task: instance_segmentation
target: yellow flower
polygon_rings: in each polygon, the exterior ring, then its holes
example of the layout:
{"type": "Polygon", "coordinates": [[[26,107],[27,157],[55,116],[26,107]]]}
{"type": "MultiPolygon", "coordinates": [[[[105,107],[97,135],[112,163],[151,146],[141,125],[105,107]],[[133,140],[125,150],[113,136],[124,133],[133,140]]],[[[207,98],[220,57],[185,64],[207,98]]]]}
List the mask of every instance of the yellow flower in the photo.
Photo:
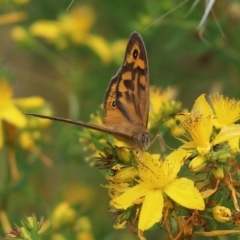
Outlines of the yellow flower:
{"type": "Polygon", "coordinates": [[[114,59],[113,59],[117,64],[121,65],[122,63],[122,57],[125,51],[125,50],[127,43],[127,39],[123,39],[119,40],[116,40],[116,41],[112,43],[111,48],[112,54],[114,59]]]}
{"type": "Polygon", "coordinates": [[[221,95],[217,94],[214,94],[210,96],[210,97],[213,107],[215,113],[217,118],[216,121],[216,126],[219,127],[230,125],[240,119],[240,101],[238,101],[234,99],[230,99],[221,95]]]}
{"type": "MultiPolygon", "coordinates": [[[[213,138],[212,145],[214,145],[228,141],[234,139],[238,137],[239,139],[240,133],[240,125],[238,124],[231,124],[233,125],[226,126],[222,128],[221,129],[217,136],[216,136],[214,140],[213,138]]],[[[234,145],[234,142],[231,143],[234,145]]]]}
{"type": "Polygon", "coordinates": [[[75,44],[84,44],[91,48],[101,59],[105,63],[109,63],[112,59],[112,53],[111,49],[109,45],[105,39],[100,36],[89,34],[90,28],[92,27],[94,20],[94,15],[89,7],[78,7],[74,9],[69,13],[60,16],[58,21],[57,21],[59,29],[62,35],[69,38],[75,44]]]}
{"type": "Polygon", "coordinates": [[[5,121],[18,128],[21,128],[25,126],[27,122],[26,117],[20,111],[17,107],[15,101],[12,97],[13,93],[12,94],[12,90],[9,85],[6,81],[0,80],[0,149],[3,145],[4,140],[3,133],[3,121],[5,121]]]}
{"type": "Polygon", "coordinates": [[[27,13],[23,11],[19,12],[14,12],[0,15],[0,25],[3,25],[12,23],[21,21],[27,18],[27,13]]]}
{"type": "Polygon", "coordinates": [[[180,104],[173,100],[175,98],[176,94],[176,90],[172,88],[169,88],[164,91],[156,87],[150,87],[150,102],[149,121],[149,125],[148,127],[150,128],[152,124],[155,124],[164,117],[168,117],[173,113],[180,110],[180,104]]]}
{"type": "Polygon", "coordinates": [[[104,63],[109,63],[112,59],[112,55],[111,50],[109,45],[106,41],[105,39],[100,36],[89,34],[87,38],[85,40],[85,44],[91,48],[101,59],[104,63]]]}
{"type": "Polygon", "coordinates": [[[240,136],[240,125],[234,124],[221,128],[217,135],[213,136],[214,119],[215,117],[210,107],[205,98],[205,95],[203,94],[196,100],[191,113],[182,113],[177,115],[177,119],[180,120],[182,126],[185,130],[184,136],[190,141],[180,139],[183,143],[183,148],[188,149],[196,149],[200,155],[205,155],[210,152],[211,147],[217,144],[225,142],[240,136]]]}
{"type": "Polygon", "coordinates": [[[189,142],[182,140],[184,143],[183,148],[189,149],[193,149],[196,148],[200,154],[204,155],[204,154],[208,153],[211,147],[210,141],[210,137],[212,132],[213,126],[213,117],[214,117],[211,109],[205,98],[205,95],[203,94],[196,100],[192,110],[191,113],[183,113],[178,115],[177,118],[181,123],[185,131],[184,135],[187,139],[191,140],[189,142]]]}
{"type": "Polygon", "coordinates": [[[215,126],[219,128],[223,128],[221,130],[221,134],[222,135],[218,136],[218,141],[222,141],[222,138],[226,139],[233,152],[239,152],[239,143],[240,129],[239,125],[232,124],[240,119],[240,101],[238,101],[234,99],[230,99],[221,95],[217,94],[215,94],[210,96],[211,101],[216,115],[215,122],[215,126]],[[236,136],[234,139],[234,135],[236,136]]]}
{"type": "Polygon", "coordinates": [[[43,106],[45,102],[43,98],[39,97],[33,97],[14,99],[12,90],[9,84],[4,80],[0,80],[0,149],[3,145],[4,140],[3,131],[4,133],[3,126],[3,121],[7,122],[8,123],[16,128],[22,128],[26,126],[28,124],[26,116],[22,113],[19,109],[26,112],[26,111],[31,110],[42,107],[43,106]]]}
{"type": "Polygon", "coordinates": [[[20,26],[15,26],[17,27],[12,28],[11,33],[12,38],[17,41],[22,41],[28,38],[27,37],[28,34],[26,29],[20,26]]]}
{"type": "Polygon", "coordinates": [[[61,30],[65,35],[70,37],[75,44],[76,42],[80,43],[88,33],[93,24],[94,20],[94,15],[90,8],[86,7],[77,7],[68,13],[60,16],[59,18],[59,22],[61,30]]]}
{"type": "Polygon", "coordinates": [[[57,229],[65,225],[70,224],[75,220],[76,216],[76,211],[72,208],[68,202],[62,202],[57,205],[57,206],[54,210],[52,216],[52,225],[54,229],[57,229]]]}
{"type": "Polygon", "coordinates": [[[240,119],[240,101],[238,101],[234,99],[230,99],[221,95],[217,94],[215,94],[210,96],[212,103],[216,116],[215,122],[215,126],[219,128],[223,127],[224,134],[220,137],[228,138],[229,135],[233,134],[237,136],[236,138],[227,139],[228,143],[231,148],[233,152],[239,152],[239,129],[238,125],[236,125],[232,124],[240,119]]]}
{"type": "Polygon", "coordinates": [[[116,209],[126,209],[137,203],[142,202],[142,206],[139,219],[138,227],[140,232],[148,229],[161,220],[164,203],[164,193],[177,203],[186,208],[202,210],[205,208],[204,202],[201,195],[194,185],[194,182],[186,178],[177,178],[177,175],[187,155],[187,151],[180,149],[171,153],[164,161],[152,156],[148,153],[144,153],[143,158],[139,164],[138,170],[140,179],[138,184],[131,188],[121,195],[112,200],[111,203],[116,209]]]}
{"type": "Polygon", "coordinates": [[[30,33],[35,36],[42,37],[46,39],[51,42],[53,42],[60,38],[61,34],[61,29],[60,31],[59,25],[57,21],[44,20],[40,20],[38,21],[33,23],[30,27],[30,33]]]}

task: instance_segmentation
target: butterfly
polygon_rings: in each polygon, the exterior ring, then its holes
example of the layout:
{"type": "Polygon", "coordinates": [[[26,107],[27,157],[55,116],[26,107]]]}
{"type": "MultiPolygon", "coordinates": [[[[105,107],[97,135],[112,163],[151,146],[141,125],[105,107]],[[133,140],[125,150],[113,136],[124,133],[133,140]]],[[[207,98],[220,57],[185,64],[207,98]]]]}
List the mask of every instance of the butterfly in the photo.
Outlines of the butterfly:
{"type": "Polygon", "coordinates": [[[137,32],[133,32],[127,44],[123,63],[116,75],[111,80],[105,94],[103,109],[103,126],[89,123],[56,117],[41,115],[39,114],[27,113],[27,115],[65,122],[77,125],[110,134],[117,139],[126,143],[129,147],[142,152],[149,148],[151,141],[150,133],[147,130],[149,110],[149,76],[147,55],[145,45],[141,36],[137,32]]]}

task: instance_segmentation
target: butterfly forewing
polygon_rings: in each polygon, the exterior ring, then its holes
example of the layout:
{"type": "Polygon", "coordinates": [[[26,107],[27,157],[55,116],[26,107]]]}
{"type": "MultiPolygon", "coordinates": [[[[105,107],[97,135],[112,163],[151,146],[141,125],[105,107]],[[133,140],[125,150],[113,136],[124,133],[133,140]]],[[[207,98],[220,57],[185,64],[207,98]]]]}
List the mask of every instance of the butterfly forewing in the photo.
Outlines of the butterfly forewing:
{"type": "Polygon", "coordinates": [[[132,94],[133,101],[136,101],[133,99],[137,99],[137,103],[135,105],[135,109],[136,113],[141,121],[142,124],[147,128],[148,121],[149,103],[149,81],[148,64],[148,60],[144,42],[141,37],[138,33],[134,32],[131,37],[128,44],[126,51],[125,60],[124,64],[128,70],[130,67],[133,74],[131,81],[132,80],[134,88],[133,90],[134,94],[132,94]]]}
{"type": "Polygon", "coordinates": [[[138,33],[134,32],[131,36],[127,46],[123,64],[116,75],[112,78],[105,96],[104,105],[104,121],[105,125],[126,133],[131,136],[138,133],[145,131],[147,127],[149,104],[149,89],[148,68],[147,57],[145,47],[142,39],[138,33]]]}

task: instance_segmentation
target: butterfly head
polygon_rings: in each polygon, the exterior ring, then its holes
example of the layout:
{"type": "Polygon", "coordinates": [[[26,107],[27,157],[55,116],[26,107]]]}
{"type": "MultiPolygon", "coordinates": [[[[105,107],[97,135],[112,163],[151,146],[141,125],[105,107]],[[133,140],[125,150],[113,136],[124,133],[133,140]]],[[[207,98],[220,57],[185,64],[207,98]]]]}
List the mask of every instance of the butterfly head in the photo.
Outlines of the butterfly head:
{"type": "Polygon", "coordinates": [[[151,137],[149,133],[150,132],[143,132],[138,135],[138,140],[137,138],[139,147],[141,150],[142,151],[146,151],[149,147],[151,144],[151,137]]]}

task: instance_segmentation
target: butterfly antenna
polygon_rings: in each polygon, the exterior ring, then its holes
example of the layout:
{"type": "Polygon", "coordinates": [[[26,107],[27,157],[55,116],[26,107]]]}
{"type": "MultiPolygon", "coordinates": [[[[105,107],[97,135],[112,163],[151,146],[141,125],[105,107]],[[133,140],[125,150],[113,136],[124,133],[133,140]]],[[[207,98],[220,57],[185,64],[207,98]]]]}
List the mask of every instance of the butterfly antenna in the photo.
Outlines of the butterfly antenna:
{"type": "MultiPolygon", "coordinates": [[[[150,145],[150,146],[156,141],[157,137],[161,143],[167,148],[171,150],[177,150],[175,149],[174,149],[167,145],[165,141],[164,140],[161,135],[157,134],[151,142],[150,145]]],[[[170,117],[156,124],[155,125],[153,128],[156,128],[157,126],[166,122],[169,120],[173,119],[175,117],[170,117]]]]}
{"type": "Polygon", "coordinates": [[[39,114],[29,113],[24,113],[25,115],[32,116],[40,118],[52,120],[62,122],[69,123],[75,125],[82,125],[77,121],[73,121],[75,120],[68,119],[57,117],[43,115],[39,114]]]}
{"type": "Polygon", "coordinates": [[[150,145],[150,146],[156,141],[157,137],[161,143],[167,148],[173,151],[177,149],[172,148],[168,145],[167,144],[164,140],[162,136],[158,134],[157,134],[151,142],[150,145]]]}

